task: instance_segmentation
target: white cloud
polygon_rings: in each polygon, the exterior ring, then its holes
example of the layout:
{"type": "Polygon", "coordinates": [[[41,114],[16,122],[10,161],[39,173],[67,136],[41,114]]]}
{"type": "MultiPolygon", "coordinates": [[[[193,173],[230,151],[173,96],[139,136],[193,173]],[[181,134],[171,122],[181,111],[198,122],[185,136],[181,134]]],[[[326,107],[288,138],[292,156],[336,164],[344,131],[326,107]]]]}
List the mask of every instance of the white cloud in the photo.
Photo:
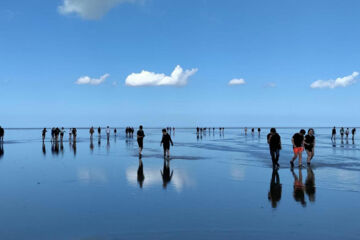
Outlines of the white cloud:
{"type": "Polygon", "coordinates": [[[228,84],[231,85],[242,85],[246,83],[244,79],[240,78],[241,79],[234,79],[230,80],[228,84]]]}
{"type": "Polygon", "coordinates": [[[195,68],[190,70],[183,70],[178,64],[173,71],[170,76],[166,76],[165,74],[161,73],[156,73],[143,70],[139,73],[133,73],[128,76],[125,81],[126,85],[135,87],[140,86],[183,86],[187,84],[188,79],[199,70],[195,68]]]}
{"type": "Polygon", "coordinates": [[[105,74],[99,78],[91,78],[88,76],[83,76],[78,79],[75,83],[79,85],[89,84],[90,85],[98,85],[104,82],[110,75],[111,74],[105,74]]]}
{"type": "Polygon", "coordinates": [[[264,86],[267,88],[275,88],[276,87],[276,83],[271,82],[269,83],[268,83],[264,86]]]}
{"type": "Polygon", "coordinates": [[[85,19],[95,20],[99,19],[105,15],[108,11],[117,5],[128,2],[131,3],[139,0],[63,0],[62,5],[58,7],[59,13],[64,15],[73,14],[77,14],[81,17],[85,19]]]}
{"type": "Polygon", "coordinates": [[[356,81],[356,77],[360,74],[357,72],[353,72],[352,74],[344,77],[338,78],[334,80],[318,80],[314,82],[309,86],[312,88],[328,88],[332,89],[338,87],[345,87],[354,84],[356,81]]]}

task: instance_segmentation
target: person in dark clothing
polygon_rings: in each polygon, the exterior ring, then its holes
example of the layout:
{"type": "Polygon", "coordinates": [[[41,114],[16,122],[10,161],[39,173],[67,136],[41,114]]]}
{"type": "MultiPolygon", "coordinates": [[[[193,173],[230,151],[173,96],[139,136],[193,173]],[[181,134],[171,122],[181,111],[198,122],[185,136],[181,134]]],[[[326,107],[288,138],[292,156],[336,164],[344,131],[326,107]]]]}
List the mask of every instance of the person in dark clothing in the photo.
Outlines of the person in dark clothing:
{"type": "Polygon", "coordinates": [[[93,126],[92,126],[89,131],[90,135],[90,139],[92,139],[93,138],[94,130],[93,126]]]}
{"type": "Polygon", "coordinates": [[[46,135],[46,133],[47,131],[45,127],[42,131],[42,141],[44,142],[46,135]]]}
{"type": "Polygon", "coordinates": [[[65,130],[63,126],[60,131],[60,141],[63,142],[63,138],[65,133],[65,130]]]}
{"type": "Polygon", "coordinates": [[[173,171],[174,170],[170,171],[170,161],[165,159],[164,160],[163,170],[162,171],[160,170],[162,176],[163,182],[163,188],[166,188],[168,183],[170,183],[171,180],[173,175],[173,171]]]}
{"type": "Polygon", "coordinates": [[[353,128],[352,131],[352,140],[354,141],[356,130],[356,128],[353,128]]]}
{"type": "Polygon", "coordinates": [[[73,140],[74,144],[76,141],[77,133],[77,129],[75,128],[72,129],[73,140]]]}
{"type": "Polygon", "coordinates": [[[254,131],[255,131],[253,127],[251,130],[252,135],[254,135],[254,131]]]}
{"type": "Polygon", "coordinates": [[[341,141],[343,141],[344,134],[345,132],[343,127],[340,128],[341,141]]]}
{"type": "Polygon", "coordinates": [[[117,129],[115,128],[114,128],[114,133],[115,137],[117,133],[117,129]]]}
{"type": "Polygon", "coordinates": [[[5,132],[3,128],[0,126],[0,142],[3,142],[5,132]]]}
{"type": "Polygon", "coordinates": [[[98,130],[98,135],[101,136],[101,127],[99,125],[98,130]]]}
{"type": "Polygon", "coordinates": [[[57,127],[54,132],[55,136],[55,141],[57,142],[59,138],[60,131],[61,130],[57,127]]]}
{"type": "Polygon", "coordinates": [[[260,137],[261,132],[261,128],[258,128],[258,134],[260,137]]]}
{"type": "Polygon", "coordinates": [[[305,137],[304,143],[305,149],[307,153],[307,164],[310,165],[311,161],[314,156],[315,140],[314,131],[311,127],[308,131],[308,133],[305,137]]]}
{"type": "Polygon", "coordinates": [[[280,182],[280,178],[278,172],[278,170],[274,168],[272,172],[272,176],[270,186],[270,190],[268,193],[268,198],[271,203],[272,207],[275,208],[277,207],[277,203],[281,200],[282,186],[280,182]]]}
{"type": "Polygon", "coordinates": [[[142,153],[143,147],[143,140],[145,136],[143,129],[143,126],[141,125],[140,124],[139,129],[137,132],[137,140],[139,148],[139,155],[143,154],[142,153]]]}
{"type": "Polygon", "coordinates": [[[168,157],[169,159],[170,155],[170,143],[173,147],[173,142],[170,135],[167,133],[166,129],[162,129],[162,133],[163,133],[162,139],[160,145],[163,145],[164,153],[164,157],[168,157]]]}
{"type": "Polygon", "coordinates": [[[0,159],[3,157],[4,153],[3,143],[1,140],[0,145],[0,159]]]}
{"type": "Polygon", "coordinates": [[[279,134],[277,133],[275,128],[271,128],[270,132],[267,136],[267,141],[269,145],[271,158],[272,158],[273,168],[279,168],[280,166],[278,162],[279,161],[280,151],[282,147],[281,144],[281,138],[279,134]]]}
{"type": "Polygon", "coordinates": [[[304,129],[301,129],[299,133],[295,133],[292,138],[292,142],[294,155],[291,161],[290,162],[292,168],[294,166],[294,162],[298,157],[299,159],[299,167],[302,167],[302,153],[304,149],[304,137],[305,133],[306,133],[304,129]]]}
{"type": "Polygon", "coordinates": [[[334,141],[336,140],[336,127],[334,126],[332,130],[332,135],[331,140],[334,141]]]}
{"type": "Polygon", "coordinates": [[[139,166],[137,172],[137,180],[140,186],[141,189],[143,187],[143,183],[145,178],[143,168],[143,163],[141,158],[141,154],[139,157],[139,166]]]}

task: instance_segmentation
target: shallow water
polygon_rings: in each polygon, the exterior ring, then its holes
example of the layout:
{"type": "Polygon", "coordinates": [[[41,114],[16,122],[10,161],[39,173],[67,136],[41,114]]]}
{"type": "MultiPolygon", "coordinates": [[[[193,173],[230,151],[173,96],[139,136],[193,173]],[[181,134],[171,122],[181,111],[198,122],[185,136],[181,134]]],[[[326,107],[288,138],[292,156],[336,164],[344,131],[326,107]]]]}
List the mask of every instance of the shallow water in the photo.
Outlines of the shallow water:
{"type": "Polygon", "coordinates": [[[198,138],[193,129],[178,129],[172,135],[175,145],[171,150],[171,162],[164,162],[162,149],[160,145],[161,129],[145,129],[144,151],[142,159],[143,175],[139,163],[136,139],[125,138],[123,128],[116,138],[112,135],[108,143],[104,134],[99,140],[95,133],[92,144],[85,129],[79,129],[77,144],[69,143],[67,136],[63,144],[53,144],[47,139],[42,145],[40,129],[7,129],[0,159],[0,239],[170,239],[262,239],[266,238],[289,239],[359,239],[360,208],[360,139],[342,143],[339,136],[335,146],[330,141],[331,128],[315,128],[317,144],[315,157],[311,168],[295,169],[292,173],[288,165],[292,155],[290,137],[300,129],[280,128],[283,146],[281,153],[279,175],[281,186],[277,185],[270,194],[274,201],[268,199],[273,172],[266,139],[267,129],[263,129],[260,136],[244,135],[242,129],[226,129],[223,136],[216,130],[198,138]],[[294,177],[301,178],[304,189],[294,193],[294,177]],[[162,173],[173,175],[163,178],[162,173]]]}

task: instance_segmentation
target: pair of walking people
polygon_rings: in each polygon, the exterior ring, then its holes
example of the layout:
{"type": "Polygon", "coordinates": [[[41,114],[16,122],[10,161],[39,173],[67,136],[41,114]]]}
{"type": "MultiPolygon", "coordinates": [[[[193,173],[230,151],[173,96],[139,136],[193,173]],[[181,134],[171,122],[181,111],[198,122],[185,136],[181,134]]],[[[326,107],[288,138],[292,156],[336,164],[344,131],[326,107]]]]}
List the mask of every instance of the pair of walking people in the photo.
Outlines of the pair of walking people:
{"type": "MultiPolygon", "coordinates": [[[[173,146],[173,142],[170,135],[168,134],[166,129],[162,129],[162,139],[160,143],[160,147],[162,144],[164,152],[164,157],[170,158],[170,143],[172,147],[173,146]]],[[[145,136],[142,124],[141,126],[140,124],[139,129],[137,132],[137,140],[139,148],[139,155],[142,155],[143,145],[143,140],[145,136]]]]}
{"type": "MultiPolygon", "coordinates": [[[[291,167],[294,167],[294,163],[297,158],[299,159],[299,167],[303,166],[302,165],[302,154],[305,149],[307,153],[307,164],[310,165],[311,161],[314,156],[315,141],[314,130],[310,128],[307,135],[304,129],[301,129],[299,133],[294,134],[291,140],[293,147],[294,156],[290,162],[291,167]]],[[[271,128],[270,132],[267,137],[267,141],[269,145],[271,158],[272,158],[273,168],[279,168],[280,166],[278,162],[280,155],[280,151],[282,148],[280,135],[277,133],[275,128],[271,128]]]]}

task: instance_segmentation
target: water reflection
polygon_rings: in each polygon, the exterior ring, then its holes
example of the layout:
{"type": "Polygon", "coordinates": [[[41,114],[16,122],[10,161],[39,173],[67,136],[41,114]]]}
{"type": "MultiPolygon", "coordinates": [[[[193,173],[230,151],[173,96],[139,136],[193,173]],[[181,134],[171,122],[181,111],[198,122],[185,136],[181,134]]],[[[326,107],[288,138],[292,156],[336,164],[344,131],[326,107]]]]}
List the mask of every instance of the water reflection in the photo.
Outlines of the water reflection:
{"type": "Polygon", "coordinates": [[[270,189],[268,193],[268,198],[270,202],[271,200],[271,204],[273,208],[276,208],[278,203],[281,199],[282,190],[282,186],[280,182],[280,179],[278,171],[275,167],[272,172],[272,175],[270,185],[270,189]]]}
{"type": "Polygon", "coordinates": [[[1,141],[0,143],[0,159],[3,157],[4,153],[3,143],[1,141]]]}
{"type": "Polygon", "coordinates": [[[94,149],[93,139],[91,136],[90,141],[90,150],[92,154],[94,149]]]}
{"type": "Polygon", "coordinates": [[[307,176],[305,184],[305,191],[308,196],[310,202],[315,202],[315,194],[316,190],[315,183],[315,176],[313,171],[311,167],[308,167],[307,170],[307,176]]]}
{"type": "Polygon", "coordinates": [[[170,160],[164,159],[164,163],[162,172],[160,169],[160,171],[162,176],[163,182],[163,188],[166,188],[168,183],[170,183],[171,180],[173,175],[173,170],[170,170],[170,160]]]}
{"type": "Polygon", "coordinates": [[[52,142],[51,151],[53,155],[58,155],[59,153],[59,142],[56,140],[52,142]]]}
{"type": "Polygon", "coordinates": [[[140,188],[144,187],[143,186],[143,183],[145,178],[143,168],[143,164],[142,159],[140,154],[139,159],[139,164],[137,172],[137,180],[139,184],[140,188]]]}
{"type": "Polygon", "coordinates": [[[302,173],[302,169],[303,168],[299,167],[299,171],[297,176],[293,169],[291,169],[292,174],[294,178],[294,184],[293,195],[294,199],[296,202],[300,202],[303,207],[307,206],[306,205],[305,198],[305,190],[303,182],[302,173]]]}
{"type": "Polygon", "coordinates": [[[44,157],[46,154],[46,146],[43,140],[42,145],[42,150],[44,157]]]}

